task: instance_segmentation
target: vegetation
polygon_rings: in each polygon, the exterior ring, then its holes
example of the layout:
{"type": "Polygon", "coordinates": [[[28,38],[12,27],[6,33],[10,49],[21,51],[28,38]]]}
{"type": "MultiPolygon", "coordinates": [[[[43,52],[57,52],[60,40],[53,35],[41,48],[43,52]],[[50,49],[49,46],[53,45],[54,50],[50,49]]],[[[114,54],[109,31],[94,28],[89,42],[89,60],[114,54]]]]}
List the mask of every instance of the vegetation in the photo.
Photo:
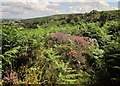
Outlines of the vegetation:
{"type": "Polygon", "coordinates": [[[64,84],[68,85],[71,84],[81,86],[119,86],[120,84],[120,46],[120,20],[119,22],[120,16],[120,10],[109,11],[105,11],[99,12],[94,10],[93,12],[82,14],[73,14],[57,15],[40,18],[27,19],[23,20],[13,21],[2,20],[3,29],[2,30],[2,68],[3,66],[2,73],[2,79],[3,85],[22,84],[30,84],[53,85],[59,85],[64,84]]]}

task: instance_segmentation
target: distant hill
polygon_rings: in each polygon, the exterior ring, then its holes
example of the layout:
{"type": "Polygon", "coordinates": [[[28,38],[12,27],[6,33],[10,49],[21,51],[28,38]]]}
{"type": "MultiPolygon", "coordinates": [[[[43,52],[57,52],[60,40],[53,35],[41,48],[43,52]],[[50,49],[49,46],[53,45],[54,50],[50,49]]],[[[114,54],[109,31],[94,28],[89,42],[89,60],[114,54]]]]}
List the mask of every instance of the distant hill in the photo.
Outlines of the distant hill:
{"type": "Polygon", "coordinates": [[[103,22],[107,20],[119,20],[120,18],[119,14],[120,16],[120,10],[110,11],[99,11],[101,12],[94,10],[89,13],[81,14],[66,14],[56,15],[45,17],[38,18],[34,18],[22,20],[21,19],[21,23],[24,23],[22,24],[24,27],[31,28],[35,28],[38,26],[36,25],[41,25],[46,24],[58,22],[57,24],[64,23],[69,23],[82,21],[89,22],[103,22]],[[30,25],[31,23],[32,27],[30,25]],[[29,26],[26,26],[27,25],[29,26]]]}
{"type": "MultiPolygon", "coordinates": [[[[59,26],[63,24],[73,24],[81,22],[79,21],[90,22],[99,22],[101,23],[101,27],[102,27],[104,23],[108,20],[115,20],[119,21],[120,17],[119,14],[120,16],[120,10],[106,11],[100,11],[94,10],[89,13],[81,14],[78,13],[76,14],[62,14],[49,16],[45,17],[41,17],[26,19],[18,20],[14,20],[15,23],[19,23],[19,25],[24,27],[25,28],[29,28],[27,29],[31,28],[33,29],[39,27],[37,26],[41,26],[45,27],[45,25],[48,26],[57,25],[59,26]]],[[[10,21],[9,22],[10,24],[10,21]]]]}

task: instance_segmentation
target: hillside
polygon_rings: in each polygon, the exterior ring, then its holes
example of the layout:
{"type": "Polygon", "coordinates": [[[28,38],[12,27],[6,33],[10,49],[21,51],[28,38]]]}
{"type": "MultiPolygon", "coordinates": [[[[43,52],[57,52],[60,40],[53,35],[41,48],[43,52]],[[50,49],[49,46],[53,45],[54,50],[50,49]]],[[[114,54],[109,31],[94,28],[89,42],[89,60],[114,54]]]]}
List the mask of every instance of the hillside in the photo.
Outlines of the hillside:
{"type": "Polygon", "coordinates": [[[103,11],[99,12],[99,11],[94,10],[89,13],[81,14],[65,14],[55,15],[51,16],[34,18],[19,20],[17,22],[17,20],[14,22],[19,24],[19,25],[24,27],[25,28],[33,28],[31,29],[37,28],[37,25],[43,26],[46,25],[48,26],[51,25],[49,26],[54,25],[59,25],[57,26],[64,24],[68,24],[68,23],[72,24],[75,23],[79,23],[80,21],[89,22],[100,22],[101,24],[108,20],[114,20],[119,21],[120,17],[120,15],[119,17],[120,13],[119,10],[111,11],[103,11]]]}
{"type": "Polygon", "coordinates": [[[3,73],[2,80],[3,84],[31,84],[52,85],[71,84],[81,86],[119,86],[120,84],[120,46],[120,10],[107,11],[103,11],[99,12],[99,11],[94,10],[89,13],[81,14],[63,14],[44,17],[27,19],[19,20],[2,20],[2,56],[1,54],[2,60],[3,73]]]}

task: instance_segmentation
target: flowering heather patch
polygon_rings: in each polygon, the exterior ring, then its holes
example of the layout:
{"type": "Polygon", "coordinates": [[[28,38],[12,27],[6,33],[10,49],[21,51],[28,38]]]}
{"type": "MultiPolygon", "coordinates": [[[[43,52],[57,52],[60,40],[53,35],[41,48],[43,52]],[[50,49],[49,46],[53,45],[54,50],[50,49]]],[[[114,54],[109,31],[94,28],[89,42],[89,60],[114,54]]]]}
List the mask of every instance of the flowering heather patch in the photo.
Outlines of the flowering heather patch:
{"type": "Polygon", "coordinates": [[[18,76],[16,72],[10,72],[10,74],[7,73],[7,76],[3,78],[5,84],[6,82],[8,85],[13,84],[18,84],[19,83],[18,80],[18,76]]]}
{"type": "Polygon", "coordinates": [[[51,39],[53,40],[50,40],[54,43],[63,43],[68,40],[68,38],[64,33],[58,32],[56,33],[52,33],[51,35],[51,39]]]}
{"type": "Polygon", "coordinates": [[[77,44],[86,44],[86,42],[85,37],[74,36],[70,36],[69,39],[73,41],[77,44]]]}
{"type": "MultiPolygon", "coordinates": [[[[89,38],[85,37],[75,36],[70,36],[65,34],[61,32],[55,32],[57,33],[52,33],[50,34],[50,38],[48,42],[49,43],[53,44],[51,45],[57,44],[61,44],[63,46],[62,49],[62,52],[66,58],[64,59],[71,59],[71,62],[76,64],[73,65],[78,65],[78,67],[81,63],[85,65],[87,64],[85,64],[86,62],[86,58],[85,57],[87,56],[84,56],[88,53],[89,49],[89,45],[90,47],[89,42],[89,38]]],[[[61,49],[57,49],[57,50],[61,50],[61,49]]]]}
{"type": "Polygon", "coordinates": [[[71,41],[74,42],[78,45],[86,45],[87,43],[86,39],[87,37],[73,36],[69,36],[61,32],[58,32],[50,34],[50,38],[51,37],[49,42],[52,43],[56,43],[60,44],[67,43],[71,41]]]}
{"type": "Polygon", "coordinates": [[[48,41],[49,45],[50,43],[54,45],[55,44],[63,44],[67,46],[68,47],[63,47],[66,48],[72,48],[72,50],[68,50],[67,52],[70,52],[66,54],[74,57],[79,56],[84,56],[85,54],[89,49],[90,44],[89,43],[89,38],[87,37],[74,36],[70,36],[65,34],[61,32],[57,32],[55,33],[51,33],[50,36],[50,40],[48,41]],[[73,43],[72,45],[70,42],[71,40],[73,43]]]}

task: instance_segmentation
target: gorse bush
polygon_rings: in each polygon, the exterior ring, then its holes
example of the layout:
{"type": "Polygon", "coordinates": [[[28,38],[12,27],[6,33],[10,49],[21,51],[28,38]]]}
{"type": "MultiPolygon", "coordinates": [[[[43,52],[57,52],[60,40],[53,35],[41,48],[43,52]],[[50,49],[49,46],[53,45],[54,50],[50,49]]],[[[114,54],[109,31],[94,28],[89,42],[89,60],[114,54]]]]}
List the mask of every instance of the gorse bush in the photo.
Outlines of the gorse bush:
{"type": "Polygon", "coordinates": [[[56,16],[47,17],[39,19],[34,19],[34,21],[30,20],[10,21],[3,21],[2,40],[2,64],[3,68],[2,72],[3,84],[7,85],[18,84],[30,84],[53,85],[59,85],[64,84],[68,85],[73,84],[80,86],[108,86],[112,85],[119,86],[119,75],[120,77],[119,71],[120,67],[119,62],[120,40],[119,21],[115,18],[111,18],[111,16],[119,15],[118,14],[117,10],[116,13],[108,16],[108,14],[113,12],[106,13],[94,11],[89,14],[80,15],[76,14],[56,16]],[[103,15],[106,19],[103,21],[102,17],[103,15]]]}

